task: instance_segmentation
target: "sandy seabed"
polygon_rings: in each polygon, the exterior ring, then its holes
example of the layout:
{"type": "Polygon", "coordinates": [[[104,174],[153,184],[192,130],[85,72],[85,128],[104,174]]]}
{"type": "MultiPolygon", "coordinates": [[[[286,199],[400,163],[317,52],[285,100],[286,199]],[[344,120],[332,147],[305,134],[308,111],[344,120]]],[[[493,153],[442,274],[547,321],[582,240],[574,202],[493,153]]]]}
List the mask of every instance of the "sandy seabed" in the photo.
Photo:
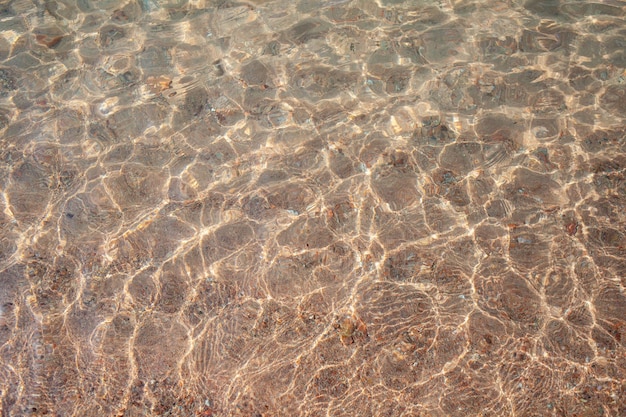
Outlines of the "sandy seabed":
{"type": "Polygon", "coordinates": [[[616,416],[626,416],[626,1],[507,0],[328,0],[324,1],[134,0],[0,0],[0,416],[246,416],[407,416],[616,416]]]}

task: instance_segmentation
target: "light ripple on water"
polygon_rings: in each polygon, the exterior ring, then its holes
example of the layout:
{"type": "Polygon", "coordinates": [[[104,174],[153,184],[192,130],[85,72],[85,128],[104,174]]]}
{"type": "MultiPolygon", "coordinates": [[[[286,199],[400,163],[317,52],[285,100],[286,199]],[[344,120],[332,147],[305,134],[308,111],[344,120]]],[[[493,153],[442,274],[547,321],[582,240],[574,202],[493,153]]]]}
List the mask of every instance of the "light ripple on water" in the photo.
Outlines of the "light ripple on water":
{"type": "Polygon", "coordinates": [[[245,416],[314,415],[551,415],[562,409],[577,415],[621,415],[624,344],[626,298],[617,277],[626,276],[623,175],[626,170],[623,47],[624,8],[620,4],[526,1],[501,2],[355,1],[79,1],[79,10],[53,2],[12,2],[4,7],[0,48],[0,399],[3,414],[40,416],[163,415],[245,416]]]}

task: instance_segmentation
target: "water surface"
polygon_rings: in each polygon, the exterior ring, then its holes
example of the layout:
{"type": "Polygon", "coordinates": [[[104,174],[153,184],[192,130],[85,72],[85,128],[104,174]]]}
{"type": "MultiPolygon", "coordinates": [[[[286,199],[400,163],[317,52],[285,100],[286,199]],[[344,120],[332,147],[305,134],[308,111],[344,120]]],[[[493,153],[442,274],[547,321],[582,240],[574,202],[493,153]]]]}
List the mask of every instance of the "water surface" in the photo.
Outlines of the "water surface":
{"type": "Polygon", "coordinates": [[[0,3],[0,405],[3,416],[626,416],[626,3],[622,1],[420,0],[237,1],[219,0],[5,0],[0,3]]]}

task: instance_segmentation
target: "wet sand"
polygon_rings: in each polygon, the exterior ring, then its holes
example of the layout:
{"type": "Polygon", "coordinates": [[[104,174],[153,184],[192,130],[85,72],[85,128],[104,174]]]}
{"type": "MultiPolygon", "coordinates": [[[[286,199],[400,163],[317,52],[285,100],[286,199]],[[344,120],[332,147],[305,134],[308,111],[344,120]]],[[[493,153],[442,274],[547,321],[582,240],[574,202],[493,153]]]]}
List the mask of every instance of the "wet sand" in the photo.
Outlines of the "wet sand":
{"type": "Polygon", "coordinates": [[[0,2],[0,404],[1,416],[625,416],[626,409],[626,2],[618,1],[325,0],[273,1],[185,0],[17,0],[0,2]]]}

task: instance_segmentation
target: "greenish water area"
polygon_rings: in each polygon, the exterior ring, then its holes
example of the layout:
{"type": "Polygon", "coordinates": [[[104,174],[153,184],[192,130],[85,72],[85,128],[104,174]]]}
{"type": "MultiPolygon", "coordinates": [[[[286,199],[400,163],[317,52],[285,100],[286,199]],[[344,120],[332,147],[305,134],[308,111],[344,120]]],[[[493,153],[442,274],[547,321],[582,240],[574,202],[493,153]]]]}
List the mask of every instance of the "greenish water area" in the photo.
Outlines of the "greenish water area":
{"type": "Polygon", "coordinates": [[[324,416],[392,417],[626,416],[626,1],[509,0],[0,0],[0,417],[209,416],[221,417],[324,416]]]}

